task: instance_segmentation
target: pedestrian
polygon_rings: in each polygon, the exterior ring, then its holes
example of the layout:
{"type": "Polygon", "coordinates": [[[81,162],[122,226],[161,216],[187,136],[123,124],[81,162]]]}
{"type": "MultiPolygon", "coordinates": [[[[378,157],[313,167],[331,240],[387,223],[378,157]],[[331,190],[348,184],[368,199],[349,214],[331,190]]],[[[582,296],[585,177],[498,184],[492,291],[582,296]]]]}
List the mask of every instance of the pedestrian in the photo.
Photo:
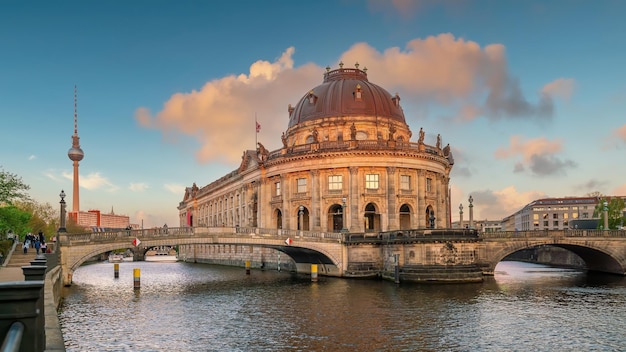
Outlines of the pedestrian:
{"type": "Polygon", "coordinates": [[[35,241],[35,245],[34,245],[36,250],[36,254],[38,255],[40,251],[41,245],[41,241],[40,243],[39,239],[36,239],[35,241]]]}
{"type": "Polygon", "coordinates": [[[29,245],[28,241],[26,240],[25,239],[23,246],[23,253],[26,254],[27,254],[28,249],[29,245]]]}

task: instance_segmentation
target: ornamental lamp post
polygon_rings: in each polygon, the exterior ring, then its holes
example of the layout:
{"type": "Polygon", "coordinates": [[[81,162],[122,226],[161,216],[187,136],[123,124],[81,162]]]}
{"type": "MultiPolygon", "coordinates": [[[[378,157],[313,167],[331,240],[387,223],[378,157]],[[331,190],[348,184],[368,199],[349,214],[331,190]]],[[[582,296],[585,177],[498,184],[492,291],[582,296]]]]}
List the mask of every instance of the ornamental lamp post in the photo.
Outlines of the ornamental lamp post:
{"type": "Polygon", "coordinates": [[[463,226],[463,207],[461,203],[459,206],[460,222],[460,227],[462,230],[463,226]]]}
{"type": "Polygon", "coordinates": [[[59,196],[60,196],[61,200],[60,201],[60,226],[58,230],[59,233],[66,232],[66,203],[64,199],[66,195],[63,190],[62,190],[59,196]]]}
{"type": "Polygon", "coordinates": [[[341,232],[348,232],[348,230],[346,226],[346,218],[347,220],[345,209],[346,211],[346,197],[342,198],[342,227],[341,232]]]}
{"type": "Polygon", "coordinates": [[[473,220],[473,198],[470,194],[468,201],[469,201],[469,228],[472,229],[474,225],[473,220]]]}
{"type": "Polygon", "coordinates": [[[608,203],[605,199],[603,203],[604,221],[604,229],[607,230],[609,229],[608,220],[608,203]]]}

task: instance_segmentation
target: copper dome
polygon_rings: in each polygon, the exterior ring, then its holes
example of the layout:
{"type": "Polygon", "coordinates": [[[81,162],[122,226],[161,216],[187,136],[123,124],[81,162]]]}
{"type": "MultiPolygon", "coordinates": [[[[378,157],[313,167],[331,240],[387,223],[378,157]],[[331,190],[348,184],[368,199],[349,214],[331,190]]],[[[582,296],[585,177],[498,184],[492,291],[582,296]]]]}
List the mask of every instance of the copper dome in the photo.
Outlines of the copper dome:
{"type": "Polygon", "coordinates": [[[323,83],[309,91],[298,103],[295,107],[289,109],[290,115],[288,129],[304,122],[331,117],[374,116],[380,118],[394,120],[406,124],[405,118],[399,103],[399,96],[394,97],[384,89],[379,86],[368,81],[366,72],[357,68],[342,68],[334,70],[328,70],[324,75],[323,83]]]}

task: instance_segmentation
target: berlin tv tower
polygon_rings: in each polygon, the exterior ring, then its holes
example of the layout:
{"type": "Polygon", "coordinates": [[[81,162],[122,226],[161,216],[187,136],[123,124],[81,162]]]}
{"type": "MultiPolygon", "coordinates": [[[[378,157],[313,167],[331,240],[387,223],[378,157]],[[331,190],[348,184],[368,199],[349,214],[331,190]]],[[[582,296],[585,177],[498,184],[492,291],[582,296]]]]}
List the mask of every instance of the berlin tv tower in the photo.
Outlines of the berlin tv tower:
{"type": "Polygon", "coordinates": [[[72,137],[72,148],[69,149],[68,154],[69,159],[73,161],[73,199],[72,212],[79,212],[79,161],[83,160],[84,154],[83,150],[80,147],[79,141],[79,137],[77,131],[77,89],[75,85],[74,94],[74,133],[72,137]]]}

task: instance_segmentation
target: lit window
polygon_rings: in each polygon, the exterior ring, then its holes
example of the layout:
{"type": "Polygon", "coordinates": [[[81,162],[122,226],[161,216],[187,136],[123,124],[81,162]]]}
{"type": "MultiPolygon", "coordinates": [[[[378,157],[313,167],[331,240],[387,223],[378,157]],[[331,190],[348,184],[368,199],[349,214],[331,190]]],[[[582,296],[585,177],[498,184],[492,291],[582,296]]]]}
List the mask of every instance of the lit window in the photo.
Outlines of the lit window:
{"type": "Polygon", "coordinates": [[[305,178],[301,178],[297,179],[297,192],[300,193],[305,193],[307,190],[307,179],[305,178]]]}
{"type": "Polygon", "coordinates": [[[328,176],[328,184],[329,190],[342,190],[342,175],[330,175],[332,176],[328,176]]]}
{"type": "Polygon", "coordinates": [[[400,178],[400,188],[403,190],[409,190],[411,189],[410,185],[411,177],[408,175],[401,175],[400,178]]]}
{"type": "Polygon", "coordinates": [[[276,196],[280,196],[281,194],[281,186],[280,182],[276,182],[275,185],[275,194],[276,196]]]}
{"type": "Polygon", "coordinates": [[[365,177],[366,185],[366,189],[378,189],[379,187],[379,175],[377,174],[366,174],[365,177]]]}

